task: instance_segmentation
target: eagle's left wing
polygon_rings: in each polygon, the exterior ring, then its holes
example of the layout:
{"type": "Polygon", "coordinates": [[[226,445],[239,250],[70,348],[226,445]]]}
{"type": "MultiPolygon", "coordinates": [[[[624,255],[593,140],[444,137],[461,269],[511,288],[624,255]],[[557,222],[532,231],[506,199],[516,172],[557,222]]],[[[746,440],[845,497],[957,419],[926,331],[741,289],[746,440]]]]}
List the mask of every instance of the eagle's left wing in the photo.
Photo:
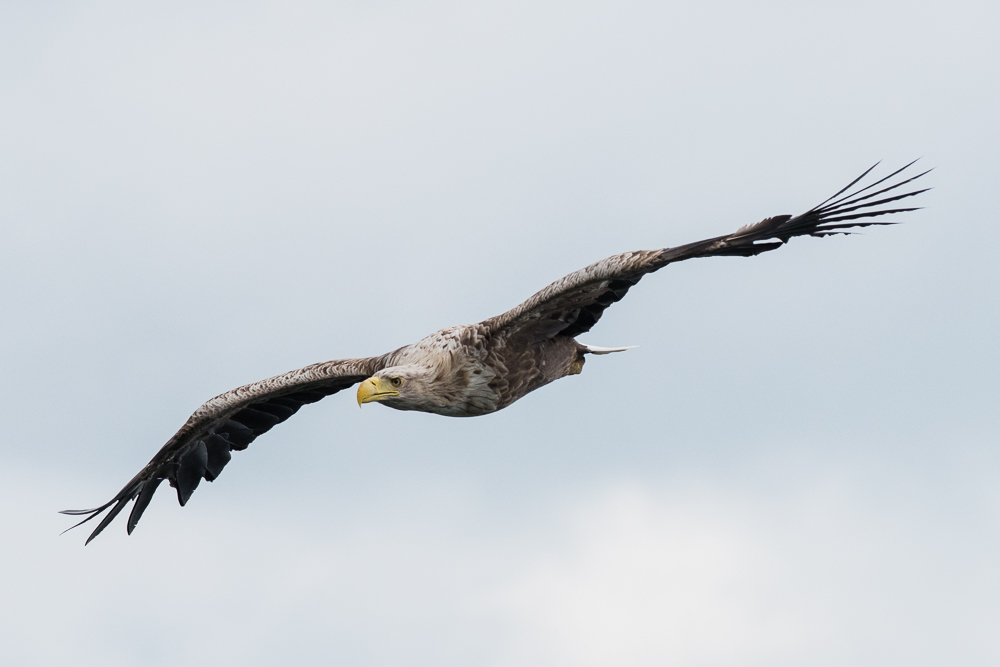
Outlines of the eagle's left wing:
{"type": "Polygon", "coordinates": [[[136,500],[127,523],[127,530],[130,535],[161,481],[165,479],[176,489],[179,503],[183,506],[202,479],[213,481],[231,459],[231,452],[244,450],[254,439],[290,417],[303,405],[316,402],[366,379],[382,368],[389,355],[379,357],[341,360],[319,363],[231,390],[208,401],[195,411],[184,425],[159,451],[145,467],[108,502],[96,508],[84,510],[64,510],[63,514],[87,516],[76,527],[111,509],[87,539],[88,544],[132,501],[136,500]]]}
{"type": "Polygon", "coordinates": [[[546,287],[512,310],[482,322],[480,326],[495,339],[523,338],[528,344],[557,336],[574,337],[590,330],[597,322],[605,309],[622,298],[642,277],[671,263],[697,257],[722,256],[752,256],[780,247],[792,237],[806,235],[820,237],[841,233],[853,228],[896,223],[871,220],[876,216],[918,210],[914,208],[885,208],[888,204],[919,194],[927,189],[888,194],[926,174],[929,170],[887,186],[871,191],[911,166],[913,162],[871,184],[845,195],[876,167],[871,167],[847,186],[821,204],[798,216],[780,215],[739,229],[735,233],[673,248],[627,252],[612,256],[568,275],[546,287]]]}

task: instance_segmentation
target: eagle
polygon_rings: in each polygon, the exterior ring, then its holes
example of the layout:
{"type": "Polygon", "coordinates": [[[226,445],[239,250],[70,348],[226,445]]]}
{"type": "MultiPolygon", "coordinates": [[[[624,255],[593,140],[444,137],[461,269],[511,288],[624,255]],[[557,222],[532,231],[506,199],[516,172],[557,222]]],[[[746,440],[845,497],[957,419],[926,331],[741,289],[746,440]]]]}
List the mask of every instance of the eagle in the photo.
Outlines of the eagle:
{"type": "Polygon", "coordinates": [[[232,458],[232,452],[245,450],[250,443],[307,405],[357,385],[357,403],[377,403],[399,410],[415,410],[453,417],[474,417],[499,411],[533,391],[563,377],[581,373],[587,356],[619,352],[630,348],[603,348],[577,342],[576,337],[591,330],[608,307],[622,299],[642,278],[674,262],[703,257],[726,256],[750,257],[779,248],[795,236],[825,237],[862,227],[895,224],[874,217],[919,210],[914,207],[900,208],[894,203],[929,190],[899,189],[930,172],[902,175],[915,161],[864,187],[861,182],[879,165],[874,165],[824,202],[797,216],[779,215],[739,228],[736,232],[672,248],[634,251],[613,255],[559,279],[509,311],[481,322],[442,329],[412,344],[379,356],[322,362],[233,389],[205,402],[147,463],[110,501],[90,510],[65,510],[61,513],[85,517],[71,529],[96,518],[110,508],[85,542],[89,544],[134,500],[125,529],[131,534],[160,484],[166,479],[176,491],[179,504],[184,507],[202,479],[214,482],[232,458]]]}

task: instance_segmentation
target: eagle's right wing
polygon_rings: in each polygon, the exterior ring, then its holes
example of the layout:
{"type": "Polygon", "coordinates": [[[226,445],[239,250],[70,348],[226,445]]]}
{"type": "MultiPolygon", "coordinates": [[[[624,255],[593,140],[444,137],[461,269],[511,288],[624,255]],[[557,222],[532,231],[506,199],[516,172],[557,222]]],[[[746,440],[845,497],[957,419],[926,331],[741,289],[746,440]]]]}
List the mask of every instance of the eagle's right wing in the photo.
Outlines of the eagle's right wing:
{"type": "Polygon", "coordinates": [[[896,223],[871,220],[877,216],[910,211],[918,209],[885,207],[893,202],[920,194],[924,189],[895,194],[886,194],[923,176],[927,171],[876,190],[870,191],[912,166],[913,162],[872,184],[844,195],[876,167],[871,167],[847,186],[821,204],[798,216],[779,215],[739,229],[735,233],[673,248],[635,251],[612,256],[568,275],[546,287],[515,308],[479,324],[498,344],[515,337],[529,344],[559,335],[573,337],[589,331],[597,322],[606,308],[621,299],[644,276],[672,263],[696,257],[723,256],[752,256],[780,247],[792,237],[806,235],[820,237],[841,233],[853,228],[896,223]]]}
{"type": "Polygon", "coordinates": [[[183,506],[202,479],[213,481],[231,459],[231,452],[244,450],[254,439],[290,417],[303,405],[313,403],[362,381],[383,368],[389,355],[380,357],[340,360],[316,364],[237,388],[213,398],[196,410],[184,425],[159,451],[146,466],[107,503],[89,510],[64,510],[63,514],[87,516],[76,527],[111,509],[89,536],[87,543],[94,539],[131,501],[135,501],[127,523],[127,532],[131,533],[161,482],[165,479],[176,489],[179,503],[183,506]]]}

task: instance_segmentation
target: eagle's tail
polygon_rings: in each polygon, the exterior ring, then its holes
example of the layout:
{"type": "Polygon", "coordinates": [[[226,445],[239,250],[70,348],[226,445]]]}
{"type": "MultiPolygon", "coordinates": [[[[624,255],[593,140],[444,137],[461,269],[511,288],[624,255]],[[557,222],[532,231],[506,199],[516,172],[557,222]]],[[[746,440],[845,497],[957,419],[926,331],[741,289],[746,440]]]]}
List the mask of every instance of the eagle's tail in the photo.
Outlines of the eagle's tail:
{"type": "Polygon", "coordinates": [[[597,346],[580,344],[584,349],[584,353],[599,355],[614,353],[636,348],[640,346],[632,346],[612,348],[601,347],[597,346]]]}

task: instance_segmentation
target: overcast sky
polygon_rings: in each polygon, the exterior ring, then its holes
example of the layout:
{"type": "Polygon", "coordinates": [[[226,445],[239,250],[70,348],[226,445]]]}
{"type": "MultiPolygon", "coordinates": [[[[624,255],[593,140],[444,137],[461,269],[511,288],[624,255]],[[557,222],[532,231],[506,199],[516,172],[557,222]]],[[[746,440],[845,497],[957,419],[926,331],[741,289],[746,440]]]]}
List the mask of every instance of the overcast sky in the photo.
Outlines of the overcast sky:
{"type": "Polygon", "coordinates": [[[997,184],[1000,180],[1000,10],[995,2],[534,2],[203,3],[7,2],[0,5],[0,395],[4,425],[0,443],[0,664],[15,666],[294,665],[559,667],[999,664],[1000,654],[1000,495],[997,184]],[[481,320],[509,309],[560,276],[613,253],[691,243],[776,214],[802,212],[881,159],[883,174],[919,156],[933,188],[901,225],[846,237],[798,240],[766,256],[685,261],[648,278],[582,339],[597,346],[641,345],[625,354],[590,359],[582,376],[562,379],[495,415],[463,420],[356,405],[351,391],[309,407],[237,455],[217,482],[201,486],[185,508],[165,485],[130,538],[121,517],[93,544],[56,510],[100,505],[126,483],[204,400],[233,387],[321,360],[383,353],[446,326],[481,320]]]}

